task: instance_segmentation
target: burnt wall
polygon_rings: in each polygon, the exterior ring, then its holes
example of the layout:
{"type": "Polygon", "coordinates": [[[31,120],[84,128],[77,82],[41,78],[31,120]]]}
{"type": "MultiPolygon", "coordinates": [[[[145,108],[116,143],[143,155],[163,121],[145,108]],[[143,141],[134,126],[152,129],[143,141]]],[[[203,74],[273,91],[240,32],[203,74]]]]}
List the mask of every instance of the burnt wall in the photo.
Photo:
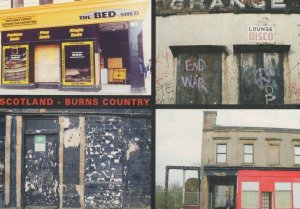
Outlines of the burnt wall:
{"type": "Polygon", "coordinates": [[[128,124],[124,131],[124,135],[126,142],[126,156],[125,165],[127,169],[126,171],[125,188],[126,192],[124,196],[124,206],[130,208],[142,208],[151,205],[151,153],[151,125],[150,120],[144,119],[130,119],[128,124]]]}
{"type": "Polygon", "coordinates": [[[116,116],[90,116],[86,118],[86,143],[85,188],[85,208],[123,208],[132,207],[136,205],[142,208],[150,205],[150,188],[151,178],[150,146],[151,132],[150,123],[147,119],[128,118],[116,116]]]}
{"type": "Polygon", "coordinates": [[[79,117],[74,116],[72,117],[66,117],[64,121],[64,134],[63,138],[64,142],[63,155],[63,205],[64,208],[80,208],[80,196],[77,188],[79,184],[79,174],[80,152],[80,146],[81,132],[79,123],[80,123],[79,117]]]}

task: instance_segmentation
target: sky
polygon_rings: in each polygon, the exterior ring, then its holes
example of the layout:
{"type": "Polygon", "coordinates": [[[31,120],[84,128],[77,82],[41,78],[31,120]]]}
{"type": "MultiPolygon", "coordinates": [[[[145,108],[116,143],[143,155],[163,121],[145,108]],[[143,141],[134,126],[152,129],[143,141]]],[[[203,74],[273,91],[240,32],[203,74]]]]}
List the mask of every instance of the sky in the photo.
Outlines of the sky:
{"type": "MultiPolygon", "coordinates": [[[[202,125],[203,121],[203,110],[191,109],[182,109],[178,110],[174,109],[157,109],[156,114],[156,184],[160,185],[164,185],[165,171],[165,165],[190,166],[200,166],[201,158],[202,125]]],[[[275,110],[266,110],[268,109],[258,110],[243,109],[237,110],[221,110],[216,109],[206,111],[217,111],[217,125],[232,126],[272,127],[281,128],[287,128],[300,129],[300,110],[279,109],[275,110]]],[[[177,184],[182,185],[182,171],[170,171],[169,184],[177,184]]],[[[197,172],[186,172],[186,179],[190,177],[197,177],[197,172]]]]}

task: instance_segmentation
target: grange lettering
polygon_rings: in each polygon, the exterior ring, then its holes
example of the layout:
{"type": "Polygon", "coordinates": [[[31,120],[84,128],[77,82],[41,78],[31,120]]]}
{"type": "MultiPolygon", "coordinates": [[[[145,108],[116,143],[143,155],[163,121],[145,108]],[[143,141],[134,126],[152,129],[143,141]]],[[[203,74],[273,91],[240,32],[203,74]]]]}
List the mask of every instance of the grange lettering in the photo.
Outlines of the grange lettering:
{"type": "Polygon", "coordinates": [[[277,12],[286,13],[286,12],[293,13],[300,13],[300,5],[298,0],[164,0],[162,4],[158,4],[157,11],[158,15],[178,13],[191,11],[192,12],[207,12],[207,11],[216,13],[229,12],[242,12],[240,13],[247,12],[245,13],[254,12],[252,13],[259,12],[270,12],[270,13],[274,12],[279,13],[277,12]]]}

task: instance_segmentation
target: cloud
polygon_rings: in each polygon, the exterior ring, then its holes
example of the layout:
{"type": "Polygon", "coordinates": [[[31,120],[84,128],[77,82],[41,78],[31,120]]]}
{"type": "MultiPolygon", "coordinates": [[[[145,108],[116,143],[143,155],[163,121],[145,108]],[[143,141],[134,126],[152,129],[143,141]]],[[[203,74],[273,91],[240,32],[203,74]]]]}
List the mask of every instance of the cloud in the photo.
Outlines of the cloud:
{"type": "MultiPolygon", "coordinates": [[[[163,109],[159,110],[156,110],[156,182],[160,184],[164,182],[165,172],[165,165],[200,165],[201,159],[201,151],[203,119],[203,110],[191,109],[182,109],[178,110],[172,109],[163,109]]],[[[217,119],[217,124],[227,126],[238,126],[261,127],[294,128],[300,128],[300,110],[289,110],[285,109],[269,110],[265,109],[257,110],[225,109],[227,110],[212,110],[218,112],[217,119]]],[[[174,177],[172,181],[179,182],[183,181],[182,180],[179,174],[178,177],[174,177]]]]}

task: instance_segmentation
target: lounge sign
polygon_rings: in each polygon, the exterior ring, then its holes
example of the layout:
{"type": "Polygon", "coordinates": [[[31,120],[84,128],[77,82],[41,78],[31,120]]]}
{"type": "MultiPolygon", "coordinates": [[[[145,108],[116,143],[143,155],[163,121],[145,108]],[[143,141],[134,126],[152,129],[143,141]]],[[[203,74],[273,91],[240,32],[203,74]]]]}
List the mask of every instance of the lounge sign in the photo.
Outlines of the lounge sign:
{"type": "Polygon", "coordinates": [[[293,13],[300,13],[300,0],[166,0],[163,6],[158,9],[158,14],[169,13],[177,13],[191,11],[197,12],[201,11],[205,12],[209,11],[210,12],[237,12],[256,13],[267,12],[284,13],[288,12],[293,13]]]}
{"type": "Polygon", "coordinates": [[[275,31],[274,26],[249,26],[248,29],[248,42],[253,43],[274,43],[275,41],[275,31]]]}

